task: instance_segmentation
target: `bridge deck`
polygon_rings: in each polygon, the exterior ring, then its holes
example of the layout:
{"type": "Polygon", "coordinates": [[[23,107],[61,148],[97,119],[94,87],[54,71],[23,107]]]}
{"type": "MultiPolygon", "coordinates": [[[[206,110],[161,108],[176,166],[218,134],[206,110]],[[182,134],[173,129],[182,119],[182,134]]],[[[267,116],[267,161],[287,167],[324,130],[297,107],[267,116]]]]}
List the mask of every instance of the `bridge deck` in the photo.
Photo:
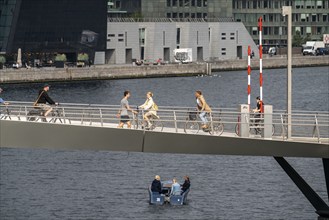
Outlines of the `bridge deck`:
{"type": "MultiPolygon", "coordinates": [[[[318,118],[317,127],[314,127],[313,121],[308,123],[309,117],[304,116],[309,114],[299,114],[294,118],[299,118],[303,117],[303,123],[296,123],[296,127],[299,129],[304,126],[308,129],[298,130],[293,137],[287,141],[283,131],[276,131],[271,139],[264,139],[259,135],[250,134],[250,138],[241,138],[235,132],[234,127],[236,124],[236,113],[221,111],[221,117],[220,122],[224,124],[224,132],[219,136],[210,134],[201,130],[196,134],[186,134],[184,131],[184,125],[186,122],[186,110],[163,110],[160,117],[164,125],[162,132],[158,127],[151,131],[140,128],[138,129],[117,128],[118,120],[115,116],[118,108],[83,108],[84,113],[78,112],[76,108],[72,109],[68,108],[65,109],[66,116],[54,116],[57,120],[51,123],[27,121],[28,117],[26,113],[30,110],[25,108],[24,112],[21,107],[20,111],[11,110],[11,115],[2,114],[2,118],[0,121],[0,135],[1,139],[0,144],[1,147],[39,147],[61,149],[83,149],[102,150],[125,151],[171,153],[214,154],[244,155],[261,156],[312,157],[329,158],[329,141],[327,129],[328,129],[327,114],[322,113],[318,118]],[[172,113],[175,117],[175,122],[169,117],[172,113]],[[306,131],[311,133],[307,136],[301,135],[306,131]],[[314,135],[315,130],[318,135],[314,135]],[[96,115],[95,112],[101,112],[96,115]],[[235,120],[227,120],[233,118],[235,120]]],[[[278,127],[284,127],[279,124],[273,123],[278,127]]],[[[214,119],[214,123],[219,119],[214,119]]]]}

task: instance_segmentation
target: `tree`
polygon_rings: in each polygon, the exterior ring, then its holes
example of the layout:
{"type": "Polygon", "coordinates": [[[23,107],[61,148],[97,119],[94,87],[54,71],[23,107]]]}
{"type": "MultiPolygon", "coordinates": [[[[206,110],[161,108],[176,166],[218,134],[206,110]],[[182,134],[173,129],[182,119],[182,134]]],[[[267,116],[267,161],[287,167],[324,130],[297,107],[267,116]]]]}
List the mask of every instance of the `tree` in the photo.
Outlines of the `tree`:
{"type": "Polygon", "coordinates": [[[292,45],[294,47],[298,47],[303,46],[301,45],[305,43],[303,37],[301,35],[300,31],[296,31],[295,35],[293,36],[292,45]]]}

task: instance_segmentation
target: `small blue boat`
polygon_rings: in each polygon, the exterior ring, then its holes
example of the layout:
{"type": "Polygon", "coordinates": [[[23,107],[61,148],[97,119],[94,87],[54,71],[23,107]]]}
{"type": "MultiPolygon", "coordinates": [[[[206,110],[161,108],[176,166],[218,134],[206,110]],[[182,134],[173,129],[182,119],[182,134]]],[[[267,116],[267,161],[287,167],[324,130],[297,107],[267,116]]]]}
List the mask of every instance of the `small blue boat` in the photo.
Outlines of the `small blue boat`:
{"type": "Polygon", "coordinates": [[[151,191],[151,187],[150,185],[148,189],[149,195],[149,203],[155,205],[162,205],[166,203],[168,203],[172,205],[182,205],[187,204],[187,197],[190,190],[190,188],[188,189],[180,195],[170,195],[172,181],[166,181],[162,183],[162,187],[163,193],[161,194],[157,192],[153,192],[151,191]]]}

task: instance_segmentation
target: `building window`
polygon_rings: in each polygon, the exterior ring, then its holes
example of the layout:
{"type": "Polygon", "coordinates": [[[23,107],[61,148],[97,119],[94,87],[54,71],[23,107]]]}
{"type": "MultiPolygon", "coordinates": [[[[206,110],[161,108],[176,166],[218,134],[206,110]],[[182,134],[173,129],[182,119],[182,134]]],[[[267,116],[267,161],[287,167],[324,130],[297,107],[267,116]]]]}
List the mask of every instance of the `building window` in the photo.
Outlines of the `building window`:
{"type": "Polygon", "coordinates": [[[177,0],[172,0],[172,5],[173,7],[177,7],[177,0]]]}
{"type": "Polygon", "coordinates": [[[167,13],[167,18],[171,18],[171,13],[167,13]]]}
{"type": "Polygon", "coordinates": [[[226,37],[223,37],[220,39],[225,40],[226,40],[226,37]]]}
{"type": "Polygon", "coordinates": [[[190,5],[190,0],[185,0],[184,2],[184,6],[187,7],[191,6],[190,5]]]}
{"type": "Polygon", "coordinates": [[[231,36],[234,36],[236,34],[234,33],[230,33],[231,36]]]}
{"type": "Polygon", "coordinates": [[[306,34],[311,34],[312,32],[311,31],[311,27],[306,27],[306,34]]]}
{"type": "Polygon", "coordinates": [[[185,13],[184,17],[187,18],[191,17],[190,16],[190,13],[185,13]]]}
{"type": "Polygon", "coordinates": [[[179,13],[179,18],[183,18],[183,13],[179,13]]]}
{"type": "Polygon", "coordinates": [[[115,7],[116,9],[120,9],[121,7],[121,1],[120,0],[115,2],[115,7]]]}
{"type": "Polygon", "coordinates": [[[115,34],[108,34],[108,37],[115,37],[115,34]]]}
{"type": "Polygon", "coordinates": [[[204,0],[203,2],[203,6],[206,7],[207,7],[207,0],[204,0]]]}
{"type": "Polygon", "coordinates": [[[167,0],[167,7],[171,7],[171,0],[167,0]]]}
{"type": "Polygon", "coordinates": [[[253,9],[257,9],[257,0],[253,0],[253,9]]]}
{"type": "Polygon", "coordinates": [[[172,18],[177,18],[177,13],[173,13],[172,16],[172,18]]]}
{"type": "Polygon", "coordinates": [[[118,34],[118,37],[123,37],[125,35],[123,34],[118,34]]]}
{"type": "Polygon", "coordinates": [[[226,33],[221,33],[222,36],[226,36],[226,33]]]}
{"type": "Polygon", "coordinates": [[[139,31],[139,42],[141,46],[144,45],[145,45],[145,28],[140,28],[139,31]]]}
{"type": "Polygon", "coordinates": [[[318,36],[320,34],[322,34],[322,27],[317,27],[317,32],[318,36]]]}
{"type": "Polygon", "coordinates": [[[207,19],[207,13],[203,13],[203,18],[207,19]]]}
{"type": "Polygon", "coordinates": [[[324,8],[323,5],[324,1],[323,3],[323,0],[317,0],[317,8],[324,8]]]}
{"type": "Polygon", "coordinates": [[[180,28],[177,28],[176,31],[176,44],[180,44],[180,35],[181,34],[180,30],[181,32],[180,28]]]}
{"type": "Polygon", "coordinates": [[[196,0],[191,0],[191,6],[194,7],[196,6],[196,0]]]}
{"type": "Polygon", "coordinates": [[[123,39],[118,39],[119,42],[123,42],[125,40],[123,39]]]}
{"type": "Polygon", "coordinates": [[[199,43],[199,31],[197,31],[197,46],[199,43]]]}
{"type": "Polygon", "coordinates": [[[128,35],[127,37],[127,32],[125,32],[125,45],[126,47],[128,43],[127,39],[128,35]]]}
{"type": "Polygon", "coordinates": [[[202,0],[197,0],[197,7],[202,7],[202,0]]]}
{"type": "Polygon", "coordinates": [[[202,13],[197,13],[197,18],[202,18],[202,13]]]}
{"type": "Polygon", "coordinates": [[[221,48],[222,51],[226,51],[226,48],[221,48]]]}
{"type": "Polygon", "coordinates": [[[179,0],[179,7],[183,7],[183,1],[185,0],[179,0]]]}
{"type": "Polygon", "coordinates": [[[222,52],[221,55],[226,55],[226,52],[222,52]]]}
{"type": "Polygon", "coordinates": [[[230,37],[230,40],[234,40],[236,38],[234,37],[230,37]]]}
{"type": "Polygon", "coordinates": [[[327,20],[327,16],[328,18],[327,14],[323,14],[322,16],[323,22],[326,22],[327,20]]]}

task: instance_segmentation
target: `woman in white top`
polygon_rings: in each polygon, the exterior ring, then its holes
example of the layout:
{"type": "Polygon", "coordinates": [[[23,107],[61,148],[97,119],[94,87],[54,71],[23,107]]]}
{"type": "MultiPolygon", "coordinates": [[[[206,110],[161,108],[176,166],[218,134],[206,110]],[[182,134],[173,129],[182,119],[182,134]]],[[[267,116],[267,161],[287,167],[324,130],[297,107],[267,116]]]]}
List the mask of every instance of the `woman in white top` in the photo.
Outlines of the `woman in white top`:
{"type": "Polygon", "coordinates": [[[151,126],[150,119],[150,118],[154,116],[157,117],[157,112],[154,106],[155,106],[155,104],[152,97],[153,97],[153,93],[151,92],[147,92],[146,96],[147,98],[144,104],[138,107],[145,110],[149,112],[145,113],[143,117],[146,121],[149,127],[151,126]]]}

